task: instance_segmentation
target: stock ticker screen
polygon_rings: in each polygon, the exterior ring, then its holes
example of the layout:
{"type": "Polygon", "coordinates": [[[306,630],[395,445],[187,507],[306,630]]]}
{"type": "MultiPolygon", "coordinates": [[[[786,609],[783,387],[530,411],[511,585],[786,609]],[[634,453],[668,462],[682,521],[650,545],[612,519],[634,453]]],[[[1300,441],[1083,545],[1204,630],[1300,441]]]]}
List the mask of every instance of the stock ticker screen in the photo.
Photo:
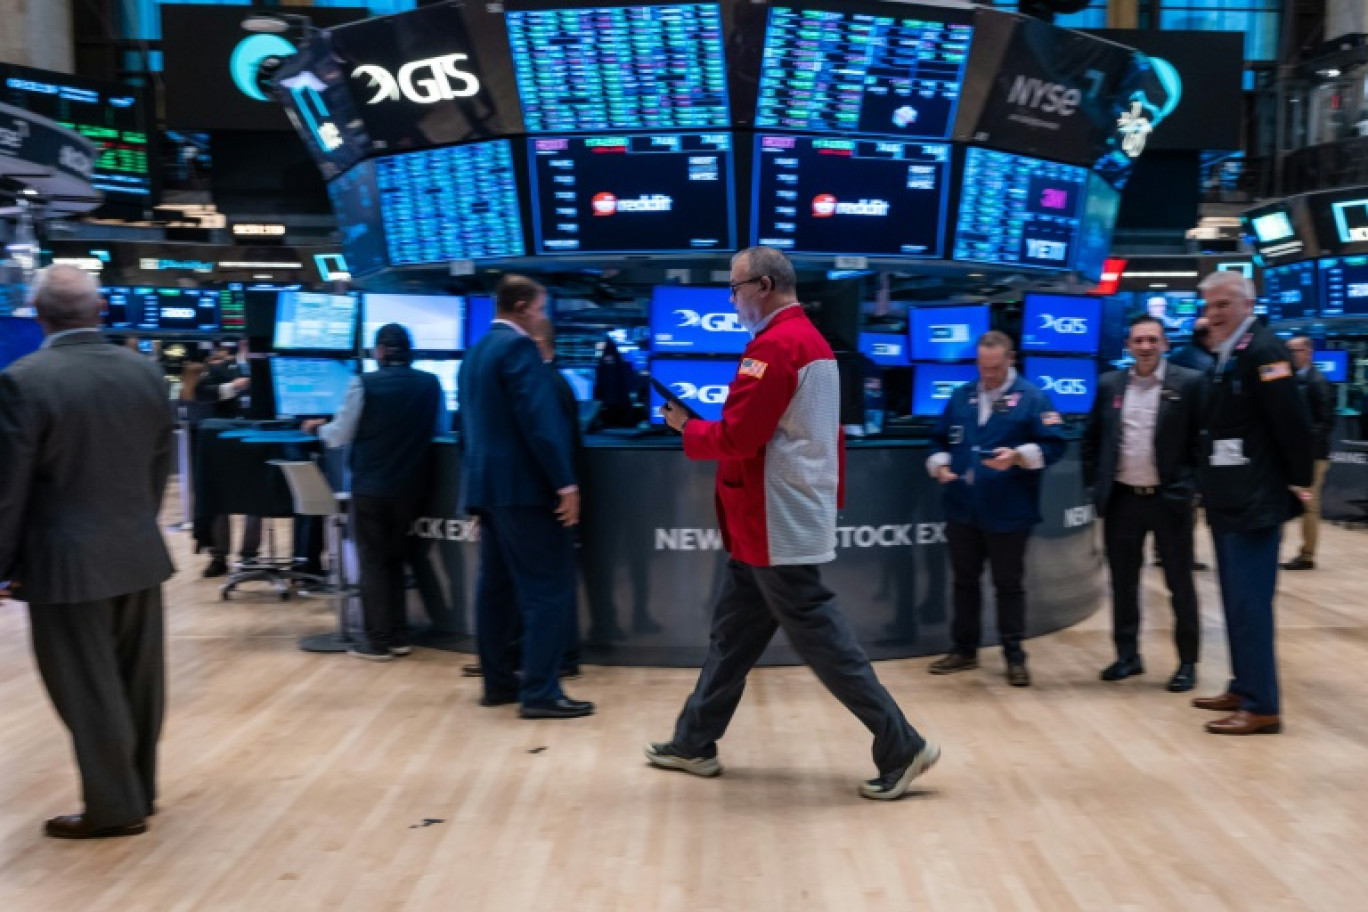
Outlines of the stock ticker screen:
{"type": "Polygon", "coordinates": [[[1078,239],[1088,171],[1080,167],[973,147],[967,149],[957,230],[954,241],[953,260],[1013,266],[1067,270],[1073,262],[1078,239]]]}
{"type": "Polygon", "coordinates": [[[736,249],[733,206],[732,138],[729,133],[673,133],[669,134],[529,139],[532,184],[534,243],[538,254],[589,253],[640,253],[726,251],[736,249]]]}
{"type": "Polygon", "coordinates": [[[508,11],[506,20],[526,129],[531,133],[609,130],[656,130],[726,128],[730,125],[722,24],[718,3],[686,3],[508,11]]]}
{"type": "Polygon", "coordinates": [[[376,184],[390,264],[396,266],[493,257],[520,256],[525,253],[517,180],[508,139],[382,157],[375,160],[376,184]]]}
{"type": "Polygon", "coordinates": [[[1263,275],[1263,298],[1270,321],[1274,321],[1316,316],[1319,310],[1319,276],[1315,260],[1265,268],[1263,275]]]}
{"type": "Polygon", "coordinates": [[[777,6],[771,10],[765,40],[755,124],[757,128],[894,136],[909,139],[947,139],[952,128],[973,32],[973,11],[921,6],[898,7],[896,16],[886,7],[878,13],[857,11],[859,4],[842,4],[830,10],[777,6]]]}
{"type": "Polygon", "coordinates": [[[752,233],[755,243],[791,252],[925,258],[939,258],[943,251],[944,222],[949,181],[950,145],[791,136],[756,135],[755,201],[752,212],[752,233]]]}
{"type": "Polygon", "coordinates": [[[1368,256],[1328,257],[1319,261],[1322,291],[1321,298],[1321,316],[1361,315],[1368,314],[1368,256]]]}
{"type": "Polygon", "coordinates": [[[213,289],[191,289],[117,286],[100,289],[106,301],[105,325],[114,329],[167,332],[214,332],[220,328],[219,311],[221,291],[213,289]]]}

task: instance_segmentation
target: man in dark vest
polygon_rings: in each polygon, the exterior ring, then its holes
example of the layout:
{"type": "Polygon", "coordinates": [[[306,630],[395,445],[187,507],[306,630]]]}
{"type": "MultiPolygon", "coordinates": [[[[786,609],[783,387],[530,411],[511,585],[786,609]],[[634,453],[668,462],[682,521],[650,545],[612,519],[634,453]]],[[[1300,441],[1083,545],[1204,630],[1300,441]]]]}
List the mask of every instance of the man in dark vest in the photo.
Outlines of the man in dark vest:
{"type": "Polygon", "coordinates": [[[407,533],[421,510],[422,498],[430,481],[432,437],[449,429],[441,384],[433,374],[412,368],[411,336],[401,324],[386,324],[377,332],[373,353],[379,368],[354,380],[340,410],[331,422],[313,419],[303,425],[305,432],[315,432],[330,447],[351,446],[353,528],[361,566],[361,595],[367,641],[348,650],[353,657],[385,662],[411,652],[406,623],[405,564],[407,533]]]}

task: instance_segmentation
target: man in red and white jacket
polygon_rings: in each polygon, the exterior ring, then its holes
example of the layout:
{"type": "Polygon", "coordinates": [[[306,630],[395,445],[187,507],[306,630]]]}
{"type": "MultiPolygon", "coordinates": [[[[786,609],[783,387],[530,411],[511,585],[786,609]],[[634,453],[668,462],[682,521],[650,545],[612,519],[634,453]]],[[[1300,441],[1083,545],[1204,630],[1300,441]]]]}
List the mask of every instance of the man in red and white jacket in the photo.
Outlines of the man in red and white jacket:
{"type": "Polygon", "coordinates": [[[886,801],[902,796],[912,781],[936,763],[940,750],[917,734],[876,675],[848,622],[821,581],[818,565],[835,559],[837,511],[842,492],[843,446],[839,423],[839,380],[835,356],[796,301],[796,273],[784,253],[758,246],[735,255],[731,269],[732,298],[741,321],[754,337],[743,354],[719,422],[692,419],[667,404],[663,417],[683,436],[685,453],[690,459],[719,461],[715,500],[725,546],[731,555],[723,590],[715,607],[709,651],[695,689],[679,717],[672,742],[651,744],[645,754],[654,765],[709,777],[721,773],[716,748],[743,694],[746,676],[781,626],[796,650],[824,684],[874,735],[873,755],[879,776],[860,784],[862,796],[886,801]]]}

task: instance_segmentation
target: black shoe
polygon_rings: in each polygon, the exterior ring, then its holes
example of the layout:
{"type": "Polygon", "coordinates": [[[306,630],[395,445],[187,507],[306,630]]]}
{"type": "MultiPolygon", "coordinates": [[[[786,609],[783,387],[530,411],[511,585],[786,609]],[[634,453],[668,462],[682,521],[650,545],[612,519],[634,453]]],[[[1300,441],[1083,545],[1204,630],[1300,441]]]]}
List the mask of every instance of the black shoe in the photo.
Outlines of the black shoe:
{"type": "Polygon", "coordinates": [[[83,815],[69,815],[51,818],[44,823],[44,834],[48,837],[70,839],[110,838],[138,835],[147,832],[146,824],[142,821],[121,826],[95,827],[90,824],[83,815]]]}
{"type": "Polygon", "coordinates": [[[1009,661],[1006,675],[1009,685],[1016,687],[1023,687],[1030,686],[1031,682],[1031,677],[1024,660],[1009,661]]]}
{"type": "Polygon", "coordinates": [[[393,660],[394,655],[388,647],[376,647],[372,645],[359,643],[348,648],[348,654],[354,657],[376,662],[387,662],[393,660]]]}
{"type": "Polygon", "coordinates": [[[1120,659],[1109,666],[1101,672],[1100,678],[1104,681],[1118,681],[1132,676],[1144,674],[1144,664],[1138,656],[1120,659]]]}
{"type": "Polygon", "coordinates": [[[593,702],[573,700],[567,697],[555,701],[544,703],[524,703],[520,711],[520,716],[525,719],[553,719],[576,718],[592,715],[595,708],[593,702]]]}
{"type": "Polygon", "coordinates": [[[1196,561],[1193,565],[1194,571],[1201,572],[1207,572],[1211,569],[1209,565],[1204,562],[1196,561]]]}
{"type": "Polygon", "coordinates": [[[482,666],[478,663],[469,663],[463,665],[461,669],[462,675],[466,677],[482,677],[483,673],[482,666]]]}
{"type": "Polygon", "coordinates": [[[867,780],[860,785],[859,792],[863,797],[875,800],[894,800],[902,796],[907,790],[912,781],[931,769],[940,758],[940,748],[935,744],[927,741],[924,746],[907,765],[874,779],[867,780]]]}
{"type": "Polygon", "coordinates": [[[519,695],[515,692],[504,693],[496,692],[488,692],[479,699],[479,705],[483,707],[494,707],[513,704],[519,701],[519,695]]]}
{"type": "Polygon", "coordinates": [[[561,680],[575,680],[581,678],[583,675],[581,668],[577,663],[563,667],[559,675],[561,680]]]}
{"type": "Polygon", "coordinates": [[[930,665],[928,670],[932,674],[941,675],[970,670],[978,668],[978,661],[976,656],[967,656],[952,652],[930,665]]]}
{"type": "Polygon", "coordinates": [[[213,578],[226,576],[228,573],[228,568],[226,560],[222,558],[214,558],[206,567],[202,574],[202,578],[213,578]]]}
{"type": "Polygon", "coordinates": [[[1299,556],[1290,561],[1281,564],[1282,569],[1291,571],[1310,570],[1316,567],[1315,561],[1304,557],[1299,556]]]}
{"type": "Polygon", "coordinates": [[[1194,689],[1196,681],[1196,671],[1194,663],[1181,663],[1167,685],[1167,690],[1171,692],[1187,692],[1194,689]]]}

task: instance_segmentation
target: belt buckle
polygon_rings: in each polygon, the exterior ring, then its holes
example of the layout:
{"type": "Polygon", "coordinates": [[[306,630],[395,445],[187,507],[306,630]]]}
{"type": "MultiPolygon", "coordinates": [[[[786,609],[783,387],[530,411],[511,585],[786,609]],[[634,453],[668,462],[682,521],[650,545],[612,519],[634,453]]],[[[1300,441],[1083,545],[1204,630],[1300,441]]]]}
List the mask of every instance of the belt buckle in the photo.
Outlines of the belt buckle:
{"type": "Polygon", "coordinates": [[[1143,496],[1151,496],[1155,494],[1158,489],[1154,486],[1133,486],[1132,490],[1136,495],[1143,496]]]}

